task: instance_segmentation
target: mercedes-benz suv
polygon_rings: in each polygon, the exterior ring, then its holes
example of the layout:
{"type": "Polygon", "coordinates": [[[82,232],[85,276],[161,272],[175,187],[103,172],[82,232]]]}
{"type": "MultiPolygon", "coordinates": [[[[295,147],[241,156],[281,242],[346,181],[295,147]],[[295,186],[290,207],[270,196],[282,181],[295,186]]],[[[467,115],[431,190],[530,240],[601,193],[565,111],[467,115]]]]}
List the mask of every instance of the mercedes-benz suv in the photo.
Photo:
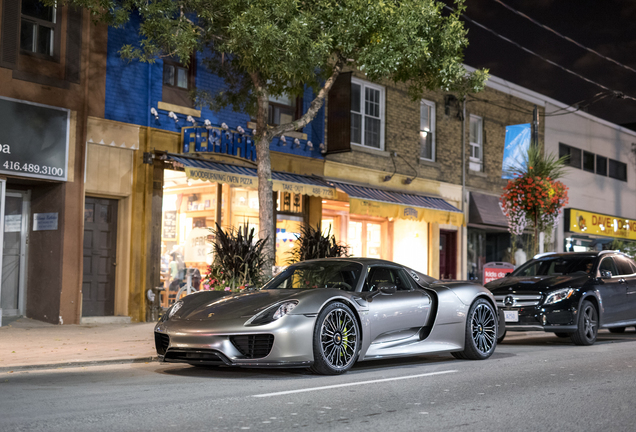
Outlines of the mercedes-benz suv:
{"type": "MultiPolygon", "coordinates": [[[[538,255],[503,278],[484,285],[493,293],[499,307],[503,310],[507,331],[524,331],[541,330],[554,333],[560,337],[569,337],[576,345],[591,345],[595,342],[599,328],[606,328],[615,333],[624,332],[626,327],[636,325],[636,263],[627,255],[614,251],[595,252],[549,253],[538,255]]],[[[505,336],[505,332],[499,338],[500,342],[505,336]]]]}

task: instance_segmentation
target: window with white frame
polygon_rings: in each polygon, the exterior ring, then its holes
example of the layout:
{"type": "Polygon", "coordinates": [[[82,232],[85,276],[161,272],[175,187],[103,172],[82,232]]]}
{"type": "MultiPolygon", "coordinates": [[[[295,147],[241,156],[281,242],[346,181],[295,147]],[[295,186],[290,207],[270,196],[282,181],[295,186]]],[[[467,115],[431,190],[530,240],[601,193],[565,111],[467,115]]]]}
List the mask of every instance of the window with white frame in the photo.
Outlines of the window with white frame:
{"type": "Polygon", "coordinates": [[[352,78],[351,83],[351,143],[381,150],[384,150],[384,88],[364,81],[352,78]]]}
{"type": "Polygon", "coordinates": [[[420,157],[423,159],[433,161],[435,160],[435,103],[427,100],[422,100],[420,107],[420,157]]]}
{"type": "Polygon", "coordinates": [[[475,171],[482,171],[483,161],[483,118],[472,115],[470,117],[469,136],[470,150],[469,169],[475,171]]]}

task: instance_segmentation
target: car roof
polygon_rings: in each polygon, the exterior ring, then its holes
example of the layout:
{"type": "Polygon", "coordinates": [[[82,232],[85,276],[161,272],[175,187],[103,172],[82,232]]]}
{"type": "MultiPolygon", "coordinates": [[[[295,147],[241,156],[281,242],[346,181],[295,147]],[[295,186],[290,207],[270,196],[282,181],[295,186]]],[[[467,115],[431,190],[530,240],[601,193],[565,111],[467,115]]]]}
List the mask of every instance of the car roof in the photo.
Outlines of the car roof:
{"type": "Polygon", "coordinates": [[[576,256],[583,257],[596,257],[604,255],[611,255],[609,254],[621,255],[630,258],[628,255],[622,252],[614,250],[604,250],[602,251],[597,251],[575,252],[551,252],[539,254],[534,256],[533,259],[538,259],[554,257],[572,257],[576,256]]]}
{"type": "Polygon", "coordinates": [[[333,257],[329,258],[323,258],[311,260],[304,261],[304,262],[325,261],[342,261],[353,262],[362,264],[367,265],[391,265],[404,267],[403,265],[390,261],[376,258],[356,257],[333,257]]]}

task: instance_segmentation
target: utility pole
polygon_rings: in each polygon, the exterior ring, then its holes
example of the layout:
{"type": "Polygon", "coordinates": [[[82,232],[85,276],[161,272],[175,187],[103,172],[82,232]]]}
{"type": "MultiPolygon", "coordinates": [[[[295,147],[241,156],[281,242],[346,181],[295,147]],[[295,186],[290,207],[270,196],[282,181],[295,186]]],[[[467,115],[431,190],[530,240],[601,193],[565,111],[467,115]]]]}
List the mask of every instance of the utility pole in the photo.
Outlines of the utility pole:
{"type": "Polygon", "coordinates": [[[533,116],[532,126],[531,131],[531,145],[538,146],[539,144],[539,137],[538,128],[539,124],[538,115],[538,110],[537,105],[534,105],[533,116]]]}

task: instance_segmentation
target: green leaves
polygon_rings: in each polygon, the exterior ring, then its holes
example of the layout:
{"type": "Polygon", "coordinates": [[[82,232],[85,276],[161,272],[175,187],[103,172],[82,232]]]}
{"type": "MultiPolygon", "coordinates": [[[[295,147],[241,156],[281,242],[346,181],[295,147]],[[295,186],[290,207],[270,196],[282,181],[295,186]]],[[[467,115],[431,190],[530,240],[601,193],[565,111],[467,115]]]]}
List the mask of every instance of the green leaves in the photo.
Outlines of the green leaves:
{"type": "Polygon", "coordinates": [[[302,225],[294,246],[289,252],[290,258],[287,260],[288,264],[312,259],[336,257],[345,257],[349,256],[347,246],[337,242],[334,235],[331,232],[331,226],[328,232],[323,234],[320,223],[315,229],[309,225],[302,225]]]}

